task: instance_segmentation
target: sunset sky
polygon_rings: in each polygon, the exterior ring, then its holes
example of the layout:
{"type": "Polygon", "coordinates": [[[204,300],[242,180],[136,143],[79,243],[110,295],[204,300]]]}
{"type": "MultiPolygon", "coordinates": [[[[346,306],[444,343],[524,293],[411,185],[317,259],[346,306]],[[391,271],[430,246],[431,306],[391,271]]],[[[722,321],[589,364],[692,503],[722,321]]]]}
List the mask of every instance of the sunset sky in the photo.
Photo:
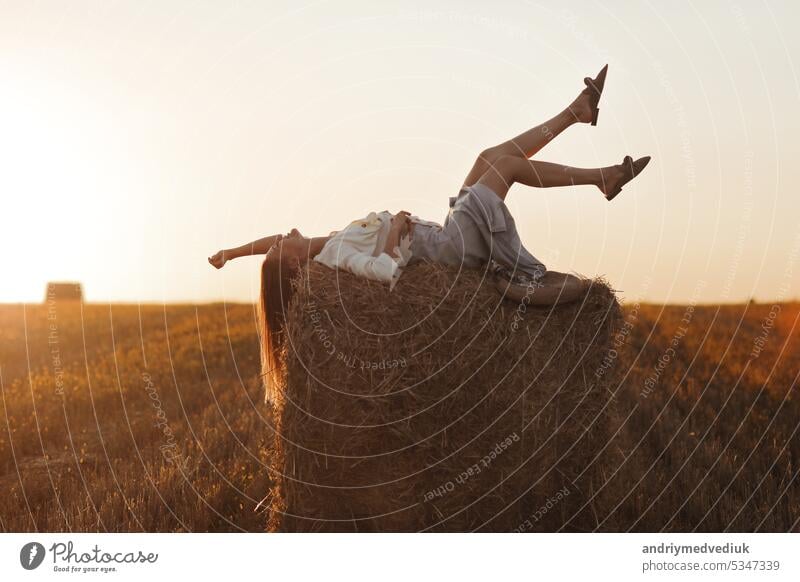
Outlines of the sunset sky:
{"type": "Polygon", "coordinates": [[[797,2],[303,2],[4,2],[0,4],[0,242],[4,258],[0,302],[42,301],[48,280],[82,281],[88,301],[254,301],[258,291],[258,258],[241,259],[216,272],[205,260],[214,251],[296,226],[307,235],[326,234],[373,210],[405,210],[440,222],[478,152],[549,118],[569,103],[583,87],[582,79],[610,63],[598,126],[575,125],[537,155],[538,159],[588,167],[619,163],[625,154],[654,156],[649,168],[610,205],[590,186],[547,190],[514,186],[507,200],[526,246],[551,269],[606,276],[626,301],[685,302],[775,301],[800,298],[800,40],[795,32],[800,13],[797,2]]]}

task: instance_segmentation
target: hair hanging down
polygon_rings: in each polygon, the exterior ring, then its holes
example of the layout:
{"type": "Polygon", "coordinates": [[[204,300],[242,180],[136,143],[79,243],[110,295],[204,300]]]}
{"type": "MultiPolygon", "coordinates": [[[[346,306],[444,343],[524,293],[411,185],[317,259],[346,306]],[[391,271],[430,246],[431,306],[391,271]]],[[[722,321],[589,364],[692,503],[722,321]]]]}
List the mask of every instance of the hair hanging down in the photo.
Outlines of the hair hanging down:
{"type": "Polygon", "coordinates": [[[262,375],[265,391],[265,401],[273,402],[278,393],[277,388],[280,381],[283,362],[282,352],[285,342],[285,312],[293,292],[291,281],[297,272],[297,265],[289,265],[290,261],[264,259],[261,271],[261,295],[259,305],[259,334],[261,349],[261,361],[262,375]]]}

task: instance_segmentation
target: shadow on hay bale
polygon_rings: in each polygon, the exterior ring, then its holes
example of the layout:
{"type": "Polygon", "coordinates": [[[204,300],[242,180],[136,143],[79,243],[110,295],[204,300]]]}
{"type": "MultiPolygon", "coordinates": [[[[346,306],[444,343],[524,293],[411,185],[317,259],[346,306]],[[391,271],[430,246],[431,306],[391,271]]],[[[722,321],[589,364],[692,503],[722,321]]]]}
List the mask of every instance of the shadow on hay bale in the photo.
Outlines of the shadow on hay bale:
{"type": "Polygon", "coordinates": [[[267,529],[275,531],[584,531],[597,527],[592,498],[602,481],[602,459],[613,432],[613,410],[607,361],[621,311],[612,291],[599,279],[582,301],[549,309],[535,309],[504,301],[481,271],[456,271],[425,263],[407,269],[392,293],[387,287],[312,263],[297,279],[297,292],[288,311],[285,375],[274,396],[276,427],[271,470],[275,479],[267,529]]]}

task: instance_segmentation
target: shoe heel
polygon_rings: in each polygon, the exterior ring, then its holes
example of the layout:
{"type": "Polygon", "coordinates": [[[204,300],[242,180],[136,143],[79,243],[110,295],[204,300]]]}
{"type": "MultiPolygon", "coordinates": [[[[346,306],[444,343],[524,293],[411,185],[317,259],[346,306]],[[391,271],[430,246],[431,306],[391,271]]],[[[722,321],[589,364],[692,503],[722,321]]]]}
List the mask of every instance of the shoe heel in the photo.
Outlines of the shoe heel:
{"type": "Polygon", "coordinates": [[[596,108],[593,112],[593,114],[591,124],[592,126],[596,126],[597,124],[598,117],[599,113],[599,109],[596,108]]]}

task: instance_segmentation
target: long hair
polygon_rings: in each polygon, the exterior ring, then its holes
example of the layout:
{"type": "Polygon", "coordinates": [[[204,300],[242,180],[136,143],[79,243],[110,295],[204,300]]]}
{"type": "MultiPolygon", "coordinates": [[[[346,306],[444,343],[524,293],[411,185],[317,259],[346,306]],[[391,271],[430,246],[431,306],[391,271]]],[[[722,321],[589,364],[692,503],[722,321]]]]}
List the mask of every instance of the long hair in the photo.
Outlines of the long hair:
{"type": "Polygon", "coordinates": [[[274,402],[278,395],[284,361],[284,352],[286,340],[286,309],[293,293],[292,280],[297,272],[296,262],[291,260],[275,260],[271,258],[263,261],[261,272],[261,289],[259,305],[259,336],[260,340],[262,377],[265,390],[265,398],[267,402],[274,402]]]}

